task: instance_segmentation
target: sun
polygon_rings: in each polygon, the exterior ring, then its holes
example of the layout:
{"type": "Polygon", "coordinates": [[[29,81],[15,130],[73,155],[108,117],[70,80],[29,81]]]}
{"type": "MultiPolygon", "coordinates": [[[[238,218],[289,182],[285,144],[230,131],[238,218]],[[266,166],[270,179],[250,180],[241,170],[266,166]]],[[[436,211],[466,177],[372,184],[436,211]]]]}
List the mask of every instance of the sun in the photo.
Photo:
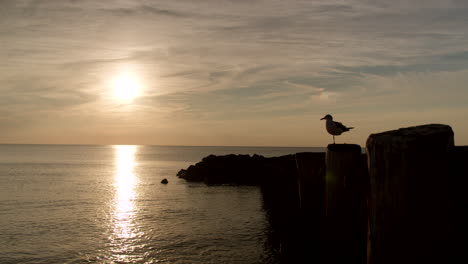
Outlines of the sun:
{"type": "Polygon", "coordinates": [[[114,97],[120,101],[131,101],[140,96],[141,94],[141,85],[139,81],[135,76],[128,74],[121,74],[114,79],[112,85],[113,93],[114,97]]]}

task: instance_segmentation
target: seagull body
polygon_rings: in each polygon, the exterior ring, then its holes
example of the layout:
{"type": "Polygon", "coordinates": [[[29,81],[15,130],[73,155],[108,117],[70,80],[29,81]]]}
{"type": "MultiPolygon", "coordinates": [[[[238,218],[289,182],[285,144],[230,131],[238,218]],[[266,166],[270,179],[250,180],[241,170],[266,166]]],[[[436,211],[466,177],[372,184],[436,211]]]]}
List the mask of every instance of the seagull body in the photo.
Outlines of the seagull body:
{"type": "Polygon", "coordinates": [[[344,132],[346,132],[355,127],[346,127],[346,126],[339,122],[333,121],[333,117],[330,115],[328,114],[324,117],[320,119],[322,120],[326,119],[326,129],[329,134],[333,135],[333,141],[335,145],[335,136],[340,135],[344,132]]]}

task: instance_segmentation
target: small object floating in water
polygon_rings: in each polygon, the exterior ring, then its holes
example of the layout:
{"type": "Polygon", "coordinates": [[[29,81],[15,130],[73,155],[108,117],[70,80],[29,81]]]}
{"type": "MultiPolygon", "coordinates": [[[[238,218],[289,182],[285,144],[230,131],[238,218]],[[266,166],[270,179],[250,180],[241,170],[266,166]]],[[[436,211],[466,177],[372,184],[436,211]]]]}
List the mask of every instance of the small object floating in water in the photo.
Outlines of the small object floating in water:
{"type": "Polygon", "coordinates": [[[161,184],[168,184],[168,181],[165,177],[161,182],[161,184]]]}

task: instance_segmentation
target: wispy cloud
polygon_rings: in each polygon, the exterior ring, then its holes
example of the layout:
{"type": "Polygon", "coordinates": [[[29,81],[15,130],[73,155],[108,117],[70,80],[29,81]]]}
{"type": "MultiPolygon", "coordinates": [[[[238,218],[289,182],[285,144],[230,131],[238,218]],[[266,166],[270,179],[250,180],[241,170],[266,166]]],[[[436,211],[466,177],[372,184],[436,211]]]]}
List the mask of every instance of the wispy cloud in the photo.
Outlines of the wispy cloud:
{"type": "MultiPolygon", "coordinates": [[[[271,138],[278,140],[283,130],[274,130],[275,119],[292,120],[284,125],[296,128],[302,125],[312,133],[321,131],[309,122],[309,117],[329,112],[342,113],[356,120],[366,113],[366,121],[378,122],[377,114],[397,113],[403,109],[417,116],[423,116],[422,112],[436,107],[442,113],[466,112],[462,102],[468,98],[462,86],[468,65],[468,32],[468,4],[464,1],[382,1],[353,0],[309,1],[298,0],[284,1],[134,1],[126,0],[104,1],[0,1],[0,33],[2,37],[0,55],[0,127],[8,126],[12,137],[20,119],[33,130],[41,127],[39,113],[46,112],[50,123],[73,128],[86,121],[97,129],[110,126],[116,129],[118,118],[124,118],[148,135],[159,130],[147,120],[159,122],[168,136],[179,128],[196,124],[196,120],[203,120],[206,133],[227,133],[228,129],[220,125],[230,120],[239,126],[256,120],[255,129],[272,133],[271,138]],[[118,69],[130,65],[138,70],[146,92],[131,104],[113,104],[107,96],[109,79],[119,73],[118,69]],[[138,117],[130,118],[131,107],[138,117]]],[[[357,139],[362,142],[370,131],[356,131],[357,139]]],[[[466,127],[456,124],[461,131],[468,131],[466,127]]],[[[238,136],[248,141],[248,136],[238,136]]]]}

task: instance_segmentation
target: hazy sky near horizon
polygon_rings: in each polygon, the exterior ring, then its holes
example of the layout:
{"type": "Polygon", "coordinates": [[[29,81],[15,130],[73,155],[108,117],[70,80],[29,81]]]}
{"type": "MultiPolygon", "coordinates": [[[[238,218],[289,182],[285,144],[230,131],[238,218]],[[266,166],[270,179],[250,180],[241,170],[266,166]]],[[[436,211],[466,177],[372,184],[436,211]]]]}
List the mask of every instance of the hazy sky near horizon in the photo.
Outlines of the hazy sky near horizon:
{"type": "Polygon", "coordinates": [[[448,124],[454,129],[456,145],[468,145],[468,1],[410,0],[325,0],[321,1],[301,0],[206,0],[150,1],[140,0],[78,1],[46,0],[42,1],[0,0],[0,143],[131,144],[176,145],[323,146],[333,141],[320,118],[327,114],[355,129],[337,138],[337,143],[356,143],[364,146],[369,134],[410,126],[431,123],[448,124]]]}

